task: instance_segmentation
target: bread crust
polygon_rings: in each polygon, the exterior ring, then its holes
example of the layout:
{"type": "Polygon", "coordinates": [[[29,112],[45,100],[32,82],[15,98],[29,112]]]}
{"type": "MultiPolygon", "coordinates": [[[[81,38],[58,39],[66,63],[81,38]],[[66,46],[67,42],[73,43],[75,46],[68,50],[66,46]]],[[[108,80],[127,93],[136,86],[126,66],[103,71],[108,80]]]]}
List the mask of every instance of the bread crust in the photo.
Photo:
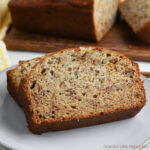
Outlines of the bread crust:
{"type": "MultiPolygon", "coordinates": [[[[20,101],[19,97],[18,96],[18,87],[16,81],[13,77],[13,72],[17,69],[18,69],[19,66],[15,67],[14,69],[7,71],[7,89],[9,93],[15,101],[20,107],[21,109],[23,107],[21,102],[20,101]]],[[[21,65],[27,62],[28,61],[24,62],[26,61],[21,61],[20,60],[19,65],[21,65]]]]}
{"type": "MultiPolygon", "coordinates": [[[[118,110],[116,110],[102,114],[90,115],[85,116],[87,117],[81,118],[83,117],[75,119],[73,118],[67,118],[67,120],[59,120],[51,122],[49,122],[37,123],[32,112],[32,106],[30,105],[31,101],[29,94],[27,91],[27,84],[28,80],[32,73],[32,69],[33,71],[39,63],[40,65],[46,58],[61,52],[66,51],[66,49],[55,53],[47,55],[34,66],[31,70],[27,78],[22,79],[21,84],[19,89],[20,97],[20,102],[23,103],[23,109],[25,113],[28,124],[28,127],[32,133],[36,134],[40,134],[44,132],[60,130],[64,130],[68,129],[81,127],[109,122],[125,119],[135,116],[141,109],[145,104],[146,102],[145,90],[144,89],[143,83],[140,78],[140,74],[138,64],[135,63],[128,59],[128,58],[117,52],[115,52],[108,50],[100,48],[94,48],[93,46],[93,50],[99,50],[108,51],[116,54],[120,56],[121,58],[131,62],[136,68],[136,71],[137,79],[140,85],[141,89],[144,94],[144,99],[142,103],[141,104],[137,104],[137,106],[133,106],[126,108],[118,110]]],[[[81,50],[76,48],[75,49],[77,52],[81,50]]],[[[68,50],[73,50],[71,49],[67,49],[68,50]]]]}
{"type": "MultiPolygon", "coordinates": [[[[115,15],[111,16],[111,15],[112,14],[108,11],[107,10],[106,16],[110,15],[107,19],[100,19],[98,16],[99,20],[105,20],[101,23],[97,23],[95,18],[95,4],[97,0],[43,0],[30,0],[26,1],[20,0],[11,0],[10,4],[9,2],[9,7],[14,25],[17,29],[33,33],[47,34],[48,35],[60,37],[64,37],[81,40],[100,41],[102,38],[110,28],[115,20],[115,15]],[[106,26],[105,30],[101,31],[98,30],[99,24],[102,28],[106,26]],[[109,19],[112,18],[113,22],[109,19]]],[[[120,0],[114,0],[114,4],[118,4],[120,0]]],[[[114,8],[115,13],[116,12],[116,8],[114,8]]],[[[96,12],[98,11],[97,9],[96,12]]]]}
{"type": "Polygon", "coordinates": [[[94,0],[86,0],[82,1],[78,0],[67,0],[69,1],[64,0],[60,1],[48,0],[45,1],[41,0],[34,1],[34,0],[27,1],[17,0],[13,0],[9,3],[9,7],[14,25],[17,29],[29,32],[36,33],[46,34],[54,36],[65,37],[73,38],[78,39],[91,40],[96,41],[96,36],[94,24],[93,6],[94,0]],[[23,20],[21,19],[24,18],[23,20]],[[52,21],[47,21],[50,20],[52,21]]]}
{"type": "Polygon", "coordinates": [[[21,103],[20,104],[19,99],[17,95],[17,89],[18,91],[15,81],[13,79],[11,74],[12,70],[8,70],[10,71],[7,71],[7,89],[9,93],[18,105],[22,108],[21,103]]]}
{"type": "Polygon", "coordinates": [[[22,108],[23,107],[21,101],[20,103],[20,99],[18,95],[19,95],[19,88],[17,83],[16,78],[13,77],[13,73],[17,70],[20,68],[18,67],[23,67],[24,65],[25,64],[26,64],[33,60],[37,60],[36,61],[40,59],[41,58],[33,58],[35,59],[24,61],[19,61],[19,65],[13,69],[8,71],[7,72],[7,89],[10,94],[18,105],[22,108]]]}
{"type": "Polygon", "coordinates": [[[93,0],[81,0],[83,1],[79,0],[63,0],[59,1],[59,0],[58,1],[54,0],[44,0],[46,1],[40,0],[35,0],[37,1],[33,0],[28,1],[18,0],[11,0],[10,4],[8,4],[14,6],[18,5],[16,6],[28,7],[30,6],[32,8],[36,6],[42,6],[40,7],[49,5],[58,6],[58,5],[61,6],[70,7],[81,8],[81,7],[85,9],[92,9],[93,5],[91,4],[93,4],[93,0]]]}

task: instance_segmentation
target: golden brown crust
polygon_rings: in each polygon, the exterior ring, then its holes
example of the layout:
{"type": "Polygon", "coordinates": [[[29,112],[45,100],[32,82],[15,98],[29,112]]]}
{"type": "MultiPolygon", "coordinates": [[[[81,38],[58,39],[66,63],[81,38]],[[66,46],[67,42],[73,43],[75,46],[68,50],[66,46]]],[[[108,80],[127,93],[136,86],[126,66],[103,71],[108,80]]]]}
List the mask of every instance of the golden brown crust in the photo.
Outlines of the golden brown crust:
{"type": "MultiPolygon", "coordinates": [[[[82,40],[100,41],[101,39],[110,28],[115,20],[115,15],[111,15],[115,12],[116,12],[116,8],[115,6],[114,10],[110,8],[110,11],[106,11],[106,14],[109,17],[101,18],[99,17],[102,15],[94,15],[99,13],[103,13],[104,12],[99,10],[101,9],[95,9],[95,2],[97,5],[97,0],[41,0],[30,0],[26,1],[20,0],[12,0],[9,4],[9,8],[12,16],[13,24],[17,29],[33,33],[47,34],[48,35],[60,37],[64,37],[82,40]],[[104,29],[102,30],[98,30],[96,29],[100,26],[99,25],[104,29]],[[111,10],[112,10],[112,14],[107,14],[107,13],[111,13],[111,10]],[[98,20],[95,18],[98,18],[99,22],[95,21],[98,20]],[[99,11],[96,14],[95,11],[99,11]],[[105,24],[105,30],[103,27],[105,24]]],[[[118,4],[119,0],[113,0],[114,4],[118,4]]],[[[105,8],[107,9],[109,7],[103,7],[100,3],[100,8],[105,8]]]]}
{"type": "Polygon", "coordinates": [[[44,0],[46,1],[40,0],[36,0],[38,1],[33,0],[27,1],[17,0],[13,0],[9,3],[9,7],[14,25],[17,29],[29,32],[36,33],[46,34],[61,37],[66,37],[78,39],[91,40],[96,41],[96,37],[94,25],[93,4],[93,0],[86,0],[82,1],[76,0],[63,0],[59,1],[51,0],[44,0]],[[53,20],[51,21],[46,21],[48,20],[53,20]],[[24,18],[23,20],[21,19],[24,18]]]}
{"type": "Polygon", "coordinates": [[[33,0],[28,1],[18,0],[11,0],[9,4],[11,6],[17,6],[15,5],[23,7],[30,7],[28,6],[32,7],[36,6],[37,7],[50,6],[48,5],[58,6],[62,6],[75,8],[79,8],[92,9],[93,5],[93,0],[81,0],[83,1],[79,0],[60,0],[62,1],[58,0],[57,1],[55,0],[35,0],[37,1],[33,0]]]}
{"type": "Polygon", "coordinates": [[[16,79],[15,77],[14,79],[14,71],[15,73],[18,69],[19,71],[19,68],[23,68],[23,66],[33,60],[37,60],[40,58],[37,58],[33,59],[25,61],[19,61],[19,65],[13,69],[8,71],[7,72],[7,87],[8,91],[18,105],[22,108],[22,103],[21,103],[18,95],[19,95],[18,91],[19,87],[17,82],[16,79]]]}
{"type": "Polygon", "coordinates": [[[19,103],[19,99],[17,95],[17,90],[18,90],[15,82],[13,78],[12,77],[12,71],[15,69],[7,71],[7,89],[9,93],[13,98],[17,104],[21,107],[21,104],[19,103]]]}
{"type": "Polygon", "coordinates": [[[8,71],[7,72],[7,89],[9,93],[13,98],[18,105],[22,108],[22,105],[19,101],[18,93],[18,89],[17,82],[13,75],[13,74],[19,67],[20,66],[25,63],[29,61],[24,62],[26,61],[19,61],[19,65],[13,69],[8,71]]]}
{"type": "MultiPolygon", "coordinates": [[[[56,130],[63,130],[80,127],[109,122],[115,121],[132,117],[136,115],[141,109],[145,104],[146,102],[145,92],[144,88],[143,83],[140,78],[140,74],[138,65],[130,60],[128,58],[117,52],[114,52],[109,50],[98,48],[92,48],[95,50],[100,50],[107,51],[120,55],[121,58],[130,61],[136,68],[136,72],[138,81],[144,94],[144,99],[143,103],[139,104],[136,105],[138,106],[132,106],[127,108],[121,109],[116,111],[116,110],[107,113],[101,114],[96,114],[95,116],[91,116],[89,115],[84,118],[80,118],[76,119],[70,118],[67,120],[61,121],[63,120],[59,120],[52,122],[45,122],[40,124],[36,123],[36,119],[34,117],[32,113],[32,106],[30,105],[31,101],[29,93],[27,91],[27,84],[28,80],[32,74],[32,70],[34,70],[38,64],[41,64],[46,58],[58,53],[60,53],[67,50],[64,50],[50,54],[46,56],[39,62],[33,67],[29,74],[27,78],[22,79],[20,88],[19,89],[20,95],[20,99],[24,105],[23,109],[25,113],[28,124],[29,129],[34,133],[36,134],[40,134],[44,132],[56,130]]],[[[80,49],[75,48],[76,51],[80,51],[80,49]]],[[[73,50],[71,49],[66,49],[69,50],[73,50]]]]}

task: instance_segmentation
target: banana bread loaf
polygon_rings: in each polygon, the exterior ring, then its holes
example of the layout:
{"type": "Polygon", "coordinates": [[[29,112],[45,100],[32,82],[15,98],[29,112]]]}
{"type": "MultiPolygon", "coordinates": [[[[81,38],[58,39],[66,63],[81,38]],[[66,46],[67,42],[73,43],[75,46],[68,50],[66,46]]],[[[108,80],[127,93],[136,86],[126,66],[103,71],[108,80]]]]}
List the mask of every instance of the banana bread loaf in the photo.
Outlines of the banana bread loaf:
{"type": "Polygon", "coordinates": [[[144,41],[148,43],[150,43],[150,1],[148,0],[125,0],[122,4],[121,2],[119,9],[123,17],[135,33],[144,41]]]}
{"type": "Polygon", "coordinates": [[[10,0],[9,7],[11,14],[14,26],[18,29],[26,31],[38,33],[47,34],[55,36],[74,38],[78,39],[89,40],[100,41],[101,39],[111,27],[114,23],[117,10],[118,6],[119,0],[56,0],[25,0],[27,1],[21,0],[10,0]]]}
{"type": "Polygon", "coordinates": [[[140,79],[140,77],[138,65],[119,53],[113,52],[109,50],[98,48],[83,48],[79,48],[68,50],[63,50],[46,56],[42,59],[33,67],[28,75],[21,81],[21,85],[19,89],[20,100],[23,105],[23,109],[25,113],[28,124],[28,128],[34,133],[38,134],[49,131],[58,130],[62,130],[81,127],[114,121],[132,117],[136,115],[146,103],[145,93],[143,83],[140,79]]]}

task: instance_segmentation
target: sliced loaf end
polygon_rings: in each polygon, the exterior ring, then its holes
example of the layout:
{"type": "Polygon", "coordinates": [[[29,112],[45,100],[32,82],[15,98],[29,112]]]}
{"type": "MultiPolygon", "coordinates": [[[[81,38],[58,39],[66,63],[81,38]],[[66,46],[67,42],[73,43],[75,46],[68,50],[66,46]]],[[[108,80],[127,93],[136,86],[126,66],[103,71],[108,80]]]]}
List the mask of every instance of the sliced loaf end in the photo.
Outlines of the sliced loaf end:
{"type": "Polygon", "coordinates": [[[19,98],[18,91],[20,84],[22,78],[25,78],[30,71],[33,66],[40,60],[40,58],[36,58],[31,60],[25,61],[20,61],[18,66],[13,69],[8,71],[7,74],[7,88],[10,94],[14,99],[20,107],[22,107],[22,103],[21,105],[19,98]]]}
{"type": "Polygon", "coordinates": [[[150,22],[150,1],[133,0],[128,0],[124,1],[124,2],[120,4],[119,11],[120,9],[121,13],[130,26],[132,27],[135,32],[138,32],[142,27],[143,29],[143,25],[148,24],[146,23],[150,22]]]}
{"type": "Polygon", "coordinates": [[[95,48],[78,48],[80,49],[64,50],[56,53],[50,56],[47,56],[33,67],[27,78],[23,79],[21,89],[20,87],[21,97],[24,102],[24,109],[30,130],[34,133],[41,133],[53,130],[61,130],[80,127],[114,121],[132,117],[137,114],[146,103],[145,93],[143,83],[140,79],[140,77],[138,65],[122,55],[105,49],[95,48]]]}
{"type": "Polygon", "coordinates": [[[113,25],[115,21],[118,8],[119,2],[119,0],[95,0],[94,7],[94,11],[95,27],[95,31],[96,37],[97,39],[95,40],[100,41],[104,36],[110,29],[113,25]]]}
{"type": "Polygon", "coordinates": [[[146,0],[145,1],[141,0],[125,0],[122,4],[121,2],[119,9],[123,17],[136,34],[138,34],[140,38],[144,40],[146,42],[150,43],[150,1],[146,0]]]}

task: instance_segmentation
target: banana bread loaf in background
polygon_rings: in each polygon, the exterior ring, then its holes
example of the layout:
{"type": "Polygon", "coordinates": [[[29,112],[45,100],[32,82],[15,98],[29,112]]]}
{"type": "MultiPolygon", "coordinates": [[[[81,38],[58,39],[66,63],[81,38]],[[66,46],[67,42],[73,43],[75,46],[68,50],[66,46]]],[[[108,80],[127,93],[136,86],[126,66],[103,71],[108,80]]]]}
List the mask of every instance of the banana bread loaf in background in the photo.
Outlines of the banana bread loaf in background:
{"type": "Polygon", "coordinates": [[[48,34],[53,36],[64,37],[79,39],[87,40],[100,41],[102,38],[112,26],[115,20],[116,14],[118,8],[119,0],[35,0],[10,0],[9,7],[14,25],[17,29],[21,30],[35,33],[48,34]]]}
{"type": "Polygon", "coordinates": [[[125,0],[124,2],[120,4],[119,10],[120,10],[122,16],[135,33],[144,41],[148,43],[150,43],[150,0],[125,0]]]}

